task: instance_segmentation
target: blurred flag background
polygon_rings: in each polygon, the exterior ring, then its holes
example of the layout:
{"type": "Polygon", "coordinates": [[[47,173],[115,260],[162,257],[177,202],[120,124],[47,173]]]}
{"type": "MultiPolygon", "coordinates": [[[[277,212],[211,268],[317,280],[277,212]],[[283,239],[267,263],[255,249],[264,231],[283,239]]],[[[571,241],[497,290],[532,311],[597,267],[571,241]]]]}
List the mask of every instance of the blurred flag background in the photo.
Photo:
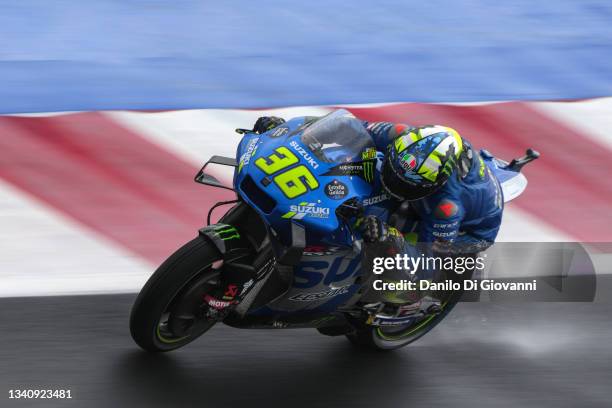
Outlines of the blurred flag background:
{"type": "Polygon", "coordinates": [[[528,146],[542,152],[542,158],[525,170],[530,183],[525,195],[507,207],[500,240],[612,242],[612,97],[612,5],[602,1],[539,3],[514,0],[497,4],[481,1],[404,2],[396,0],[373,3],[311,2],[302,4],[281,2],[109,1],[0,2],[0,280],[0,296],[137,291],[161,260],[196,233],[212,203],[230,196],[226,193],[192,183],[198,168],[213,154],[233,155],[239,139],[233,128],[250,128],[258,116],[270,114],[287,117],[324,114],[342,105],[363,119],[396,121],[416,125],[437,123],[452,126],[477,146],[507,159],[521,155],[528,146]]]}

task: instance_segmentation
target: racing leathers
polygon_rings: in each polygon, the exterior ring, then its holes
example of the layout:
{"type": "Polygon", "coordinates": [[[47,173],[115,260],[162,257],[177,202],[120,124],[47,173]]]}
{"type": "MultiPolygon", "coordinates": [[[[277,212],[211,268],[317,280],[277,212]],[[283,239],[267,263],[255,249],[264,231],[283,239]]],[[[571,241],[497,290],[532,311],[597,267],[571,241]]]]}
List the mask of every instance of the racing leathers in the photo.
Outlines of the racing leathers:
{"type": "MultiPolygon", "coordinates": [[[[445,184],[432,194],[421,199],[410,202],[412,212],[419,220],[416,232],[417,241],[423,243],[432,243],[435,252],[448,253],[476,253],[489,247],[495,241],[501,222],[503,210],[503,198],[501,188],[496,178],[485,164],[480,155],[473,150],[469,142],[463,138],[464,147],[458,166],[445,184]]],[[[363,123],[374,140],[377,150],[385,152],[389,144],[410,127],[406,125],[387,122],[363,123]]]]}
{"type": "MultiPolygon", "coordinates": [[[[497,179],[488,168],[479,154],[475,152],[467,140],[462,139],[463,149],[455,169],[446,182],[433,193],[415,201],[398,202],[389,196],[379,181],[375,182],[374,186],[378,191],[378,196],[388,200],[387,206],[388,210],[380,213],[380,209],[369,209],[367,205],[378,200],[366,200],[366,215],[361,224],[366,249],[378,256],[406,255],[412,257],[424,254],[442,257],[454,257],[475,258],[479,253],[493,244],[500,226],[503,210],[503,200],[502,191],[497,179]],[[408,244],[404,238],[418,242],[417,247],[408,244]],[[395,228],[399,229],[400,234],[394,233],[395,228]]],[[[404,134],[411,128],[406,125],[387,122],[363,123],[374,141],[380,157],[399,136],[404,134]]],[[[394,281],[408,277],[413,281],[422,280],[436,280],[441,278],[440,272],[433,269],[422,269],[415,274],[408,274],[408,271],[395,270],[385,271],[386,280],[394,281]]],[[[382,299],[386,302],[420,305],[419,300],[425,293],[401,293],[384,291],[368,300],[382,299]]],[[[429,298],[433,303],[431,307],[438,308],[440,304],[435,295],[429,298]]]]}

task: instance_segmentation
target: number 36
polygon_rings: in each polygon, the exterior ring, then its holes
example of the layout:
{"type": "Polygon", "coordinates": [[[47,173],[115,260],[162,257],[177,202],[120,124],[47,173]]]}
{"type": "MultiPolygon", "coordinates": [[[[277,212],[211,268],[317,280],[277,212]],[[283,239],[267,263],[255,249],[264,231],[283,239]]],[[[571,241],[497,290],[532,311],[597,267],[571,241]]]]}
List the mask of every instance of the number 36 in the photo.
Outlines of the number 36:
{"type": "MultiPolygon", "coordinates": [[[[273,179],[275,183],[286,196],[291,199],[299,196],[305,193],[309,190],[314,190],[319,187],[319,183],[307,167],[303,165],[299,165],[276,175],[273,179]]],[[[299,162],[299,158],[286,147],[280,147],[274,150],[276,151],[267,157],[260,157],[255,161],[255,165],[268,175],[275,173],[299,162]]]]}

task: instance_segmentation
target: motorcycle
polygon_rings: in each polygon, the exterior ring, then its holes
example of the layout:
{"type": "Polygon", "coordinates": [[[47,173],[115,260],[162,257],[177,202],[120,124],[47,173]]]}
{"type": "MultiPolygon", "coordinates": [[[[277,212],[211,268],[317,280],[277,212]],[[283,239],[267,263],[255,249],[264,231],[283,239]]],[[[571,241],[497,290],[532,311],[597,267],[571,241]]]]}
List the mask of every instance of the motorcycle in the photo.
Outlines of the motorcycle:
{"type": "MultiPolygon", "coordinates": [[[[208,214],[208,226],[201,228],[197,237],[180,248],[165,261],[149,279],[139,294],[132,309],[130,324],[131,335],[139,346],[148,351],[161,352],[177,349],[193,341],[219,322],[238,328],[312,328],[327,336],[345,336],[356,345],[385,350],[396,349],[411,343],[423,336],[444,319],[462,297],[462,290],[449,290],[438,294],[440,308],[432,311],[421,309],[408,315],[395,305],[384,300],[372,301],[373,270],[367,264],[360,233],[354,223],[365,214],[375,214],[386,219],[393,216],[391,208],[389,196],[380,193],[379,175],[383,154],[376,151],[373,141],[359,120],[341,108],[321,118],[297,117],[263,134],[237,128],[243,136],[235,158],[213,156],[196,175],[195,181],[206,185],[234,190],[238,199],[215,204],[208,214]],[[250,277],[236,298],[239,302],[224,315],[205,301],[206,295],[219,289],[222,275],[229,267],[250,277]],[[228,187],[205,170],[211,164],[230,166],[234,170],[233,187],[228,187]],[[233,205],[217,223],[210,225],[212,210],[223,205],[233,205]]],[[[482,160],[497,179],[506,202],[518,197],[526,188],[527,180],[520,171],[523,166],[540,155],[530,148],[524,157],[506,162],[483,150],[479,153],[482,160]]]]}

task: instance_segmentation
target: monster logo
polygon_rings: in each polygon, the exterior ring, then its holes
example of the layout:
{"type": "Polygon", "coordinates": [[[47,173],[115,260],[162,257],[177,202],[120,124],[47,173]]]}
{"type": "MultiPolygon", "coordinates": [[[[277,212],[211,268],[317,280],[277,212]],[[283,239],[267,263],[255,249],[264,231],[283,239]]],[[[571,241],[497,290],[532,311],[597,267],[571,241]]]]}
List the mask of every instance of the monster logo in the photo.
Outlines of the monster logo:
{"type": "Polygon", "coordinates": [[[369,183],[371,183],[374,179],[374,170],[375,166],[374,165],[374,161],[369,160],[371,161],[364,161],[363,164],[363,176],[365,180],[369,183]]]}
{"type": "Polygon", "coordinates": [[[214,230],[215,235],[217,236],[224,241],[234,239],[238,239],[241,237],[235,227],[226,225],[224,225],[214,230]]]}

